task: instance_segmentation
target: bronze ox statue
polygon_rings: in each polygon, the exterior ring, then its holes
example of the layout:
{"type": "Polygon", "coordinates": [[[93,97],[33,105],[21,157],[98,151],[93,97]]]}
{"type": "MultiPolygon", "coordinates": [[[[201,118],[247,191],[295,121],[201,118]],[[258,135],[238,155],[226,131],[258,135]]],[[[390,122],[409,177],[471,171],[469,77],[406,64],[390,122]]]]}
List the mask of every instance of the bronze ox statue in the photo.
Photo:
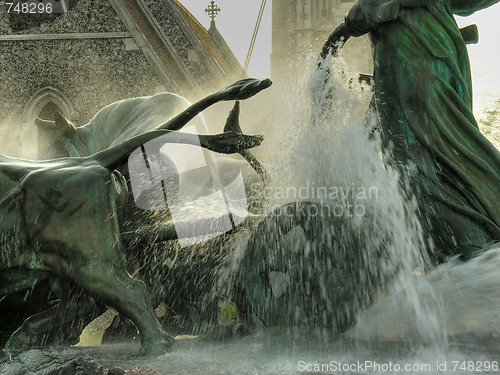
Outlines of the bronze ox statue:
{"type": "MultiPolygon", "coordinates": [[[[246,79],[239,81],[191,106],[169,121],[159,127],[87,156],[72,156],[46,161],[31,161],[4,156],[0,156],[0,184],[2,192],[0,203],[0,280],[10,281],[0,286],[1,296],[32,287],[38,282],[50,277],[78,286],[88,295],[120,312],[131,319],[141,332],[143,354],[159,353],[169,349],[174,340],[160,327],[144,284],[127,274],[119,222],[120,201],[127,189],[125,179],[116,169],[124,165],[132,152],[145,143],[157,137],[179,129],[206,107],[219,101],[243,100],[256,94],[271,84],[269,80],[246,79]]],[[[259,136],[248,136],[231,130],[218,135],[197,135],[177,133],[172,142],[199,145],[205,148],[222,153],[236,153],[259,145],[263,138],[259,136]]],[[[28,344],[22,328],[9,339],[7,348],[14,348],[28,344]]]]}

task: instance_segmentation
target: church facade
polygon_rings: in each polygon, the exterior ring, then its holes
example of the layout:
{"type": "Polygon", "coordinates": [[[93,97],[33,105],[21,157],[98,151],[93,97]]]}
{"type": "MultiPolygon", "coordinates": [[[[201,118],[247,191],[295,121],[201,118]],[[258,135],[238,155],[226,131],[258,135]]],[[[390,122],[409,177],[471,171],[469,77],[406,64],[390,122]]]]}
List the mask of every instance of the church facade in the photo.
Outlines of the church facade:
{"type": "Polygon", "coordinates": [[[23,1],[13,1],[11,8],[0,6],[0,112],[3,116],[0,120],[1,154],[36,158],[44,142],[34,122],[37,117],[51,119],[56,109],[78,126],[87,123],[96,112],[107,104],[126,98],[151,95],[164,91],[176,92],[192,101],[245,75],[243,70],[213,23],[208,31],[176,0],[43,0],[29,3],[51,4],[53,12],[27,13],[16,11],[14,6],[23,1]]]}

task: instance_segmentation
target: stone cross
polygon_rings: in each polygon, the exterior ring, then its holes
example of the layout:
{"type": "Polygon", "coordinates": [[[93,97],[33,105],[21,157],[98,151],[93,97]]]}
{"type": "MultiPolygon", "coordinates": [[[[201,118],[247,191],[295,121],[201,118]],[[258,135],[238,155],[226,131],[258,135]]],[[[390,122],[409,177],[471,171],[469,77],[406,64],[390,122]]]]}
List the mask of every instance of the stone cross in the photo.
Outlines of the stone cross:
{"type": "Polygon", "coordinates": [[[213,22],[215,18],[221,10],[217,5],[216,5],[214,0],[213,0],[209,3],[211,4],[205,9],[205,11],[211,18],[213,22]]]}

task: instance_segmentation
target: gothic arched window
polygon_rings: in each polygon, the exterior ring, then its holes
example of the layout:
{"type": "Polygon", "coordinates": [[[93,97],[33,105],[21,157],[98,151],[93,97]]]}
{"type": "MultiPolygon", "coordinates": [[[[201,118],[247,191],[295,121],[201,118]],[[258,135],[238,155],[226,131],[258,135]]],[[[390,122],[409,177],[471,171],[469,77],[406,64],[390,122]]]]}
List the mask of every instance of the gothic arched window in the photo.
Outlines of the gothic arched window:
{"type": "Polygon", "coordinates": [[[38,129],[34,122],[35,119],[39,117],[43,119],[50,120],[54,120],[54,114],[56,110],[62,113],[66,118],[71,119],[75,113],[72,103],[66,95],[59,90],[53,87],[47,86],[36,92],[28,101],[23,112],[25,120],[21,136],[22,150],[23,157],[30,158],[43,158],[44,154],[44,150],[47,146],[49,142],[48,135],[38,129]]]}

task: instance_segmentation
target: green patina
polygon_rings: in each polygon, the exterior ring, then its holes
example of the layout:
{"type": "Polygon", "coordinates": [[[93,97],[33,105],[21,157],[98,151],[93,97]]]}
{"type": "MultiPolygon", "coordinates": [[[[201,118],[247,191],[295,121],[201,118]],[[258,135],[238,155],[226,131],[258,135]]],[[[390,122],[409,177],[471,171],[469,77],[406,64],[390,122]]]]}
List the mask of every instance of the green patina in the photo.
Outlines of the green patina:
{"type": "MultiPolygon", "coordinates": [[[[141,333],[141,354],[163,353],[172,346],[174,339],[165,333],[155,315],[151,300],[143,283],[131,277],[127,272],[118,217],[135,223],[138,215],[129,217],[118,196],[125,193],[125,178],[117,179],[117,169],[125,166],[132,152],[146,143],[166,134],[179,130],[203,110],[220,101],[236,101],[248,99],[271,85],[271,80],[243,79],[195,103],[156,129],[132,137],[114,146],[97,151],[91,155],[40,161],[31,161],[0,155],[0,286],[0,297],[33,288],[38,283],[49,279],[50,289],[61,298],[58,306],[31,317],[11,335],[5,346],[6,350],[16,350],[45,344],[50,332],[73,323],[77,319],[91,317],[86,308],[72,308],[73,296],[64,283],[80,289],[100,303],[111,306],[132,320],[141,333]]],[[[226,128],[223,133],[215,135],[200,135],[177,132],[169,142],[196,145],[217,152],[228,154],[239,153],[251,160],[255,169],[259,168],[255,158],[246,149],[260,145],[264,137],[243,135],[235,118],[226,128]]],[[[5,336],[6,318],[0,315],[0,335],[5,336]]],[[[64,128],[67,124],[63,118],[51,125],[64,128]]],[[[9,324],[7,330],[11,333],[14,326],[9,324]]],[[[148,237],[143,241],[155,241],[148,237]]],[[[92,304],[90,312],[96,307],[92,304]]]]}
{"type": "Polygon", "coordinates": [[[467,15],[496,3],[499,0],[445,0],[359,0],[347,14],[345,22],[334,31],[323,48],[322,57],[337,51],[339,41],[369,33],[373,42],[375,90],[372,107],[377,108],[383,142],[391,147],[396,165],[405,171],[408,165],[416,165],[416,172],[410,176],[411,190],[418,200],[425,228],[437,245],[440,258],[455,253],[467,259],[487,243],[500,240],[500,153],[480,132],[472,111],[472,87],[470,67],[465,40],[471,38],[471,28],[465,31],[459,29],[453,14],[467,15]]]}

